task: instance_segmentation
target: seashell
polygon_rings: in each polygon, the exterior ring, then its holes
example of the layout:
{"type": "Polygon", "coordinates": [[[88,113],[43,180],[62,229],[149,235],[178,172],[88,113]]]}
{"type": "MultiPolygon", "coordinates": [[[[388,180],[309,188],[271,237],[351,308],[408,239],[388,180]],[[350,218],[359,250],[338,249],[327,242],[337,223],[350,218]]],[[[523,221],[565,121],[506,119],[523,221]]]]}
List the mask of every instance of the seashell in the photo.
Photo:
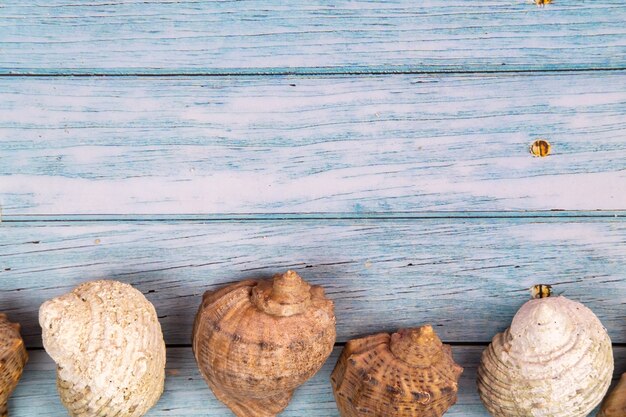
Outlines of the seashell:
{"type": "Polygon", "coordinates": [[[603,401],[600,412],[598,413],[597,417],[622,417],[626,416],[626,373],[624,373],[616,387],[615,387],[603,401]]]}
{"type": "Polygon", "coordinates": [[[28,357],[23,341],[20,335],[20,325],[15,323],[10,322],[5,314],[0,314],[0,412],[0,417],[8,417],[7,403],[10,396],[16,387],[21,376],[28,357]]]}
{"type": "Polygon", "coordinates": [[[101,280],[81,284],[71,292],[46,302],[40,307],[39,320],[43,333],[44,348],[57,364],[57,385],[61,400],[72,417],[114,416],[125,417],[138,417],[143,415],[157,402],[163,391],[165,374],[165,345],[155,309],[142,293],[127,284],[115,281],[101,280]]]}
{"type": "Polygon", "coordinates": [[[391,416],[402,417],[424,416],[433,417],[440,417],[457,401],[458,381],[463,369],[453,361],[450,346],[442,343],[430,325],[417,328],[400,330],[392,335],[383,333],[349,341],[345,347],[331,376],[331,381],[337,405],[342,417],[372,416],[383,417],[391,416]]]}
{"type": "Polygon", "coordinates": [[[254,281],[250,280],[233,284],[214,292],[207,290],[195,319],[193,335],[193,351],[201,373],[217,398],[225,404],[239,417],[274,417],[287,406],[295,389],[315,374],[321,367],[332,351],[336,337],[334,307],[333,302],[326,298],[322,287],[309,285],[296,272],[288,271],[269,280],[254,281]]]}
{"type": "Polygon", "coordinates": [[[495,336],[489,346],[483,353],[478,372],[478,388],[481,399],[488,411],[495,417],[585,417],[600,403],[610,384],[613,371],[613,358],[611,341],[604,327],[591,310],[577,302],[559,296],[530,300],[521,307],[515,316],[509,329],[495,336]]]}

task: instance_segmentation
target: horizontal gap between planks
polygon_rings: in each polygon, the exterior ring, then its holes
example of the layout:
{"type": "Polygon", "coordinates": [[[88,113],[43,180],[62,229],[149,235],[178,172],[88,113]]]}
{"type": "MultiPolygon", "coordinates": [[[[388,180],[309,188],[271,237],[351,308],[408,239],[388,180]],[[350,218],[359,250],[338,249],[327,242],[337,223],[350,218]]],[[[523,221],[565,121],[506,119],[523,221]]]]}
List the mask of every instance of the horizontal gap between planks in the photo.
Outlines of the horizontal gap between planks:
{"type": "MultiPolygon", "coordinates": [[[[490,343],[486,342],[449,342],[443,341],[443,343],[448,344],[452,346],[462,346],[471,347],[473,346],[480,347],[486,346],[490,343]]],[[[192,344],[166,344],[166,348],[170,349],[183,348],[192,348],[192,344]]],[[[26,350],[33,351],[40,351],[45,349],[42,347],[30,347],[26,350]]],[[[338,342],[333,345],[337,348],[344,347],[346,344],[346,342],[338,342]]],[[[620,346],[618,343],[613,346],[620,346]]],[[[626,344],[623,345],[626,346],[626,344]]]]}
{"type": "Polygon", "coordinates": [[[233,69],[216,71],[189,71],[181,70],[174,72],[155,70],[136,71],[131,69],[116,71],[64,70],[53,71],[29,70],[12,70],[0,68],[0,77],[246,77],[269,76],[319,77],[332,76],[365,76],[388,75],[449,75],[453,76],[464,75],[505,75],[528,74],[559,73],[612,72],[625,71],[625,67],[603,67],[591,68],[587,67],[575,68],[559,68],[545,69],[541,68],[527,69],[516,68],[497,70],[461,70],[457,69],[419,70],[408,68],[381,68],[348,70],[331,68],[327,69],[321,68],[301,68],[296,70],[283,68],[262,69],[258,68],[237,70],[233,69]]]}
{"type": "Polygon", "coordinates": [[[432,212],[401,212],[385,213],[381,212],[351,213],[243,213],[205,214],[146,214],[138,215],[96,214],[92,215],[80,214],[48,215],[10,215],[2,216],[0,222],[13,223],[62,222],[102,222],[133,221],[141,222],[180,221],[224,222],[229,221],[273,221],[280,220],[291,221],[314,220],[417,220],[440,219],[545,219],[609,218],[618,219],[626,217],[626,210],[571,211],[553,210],[549,211],[473,211],[449,212],[444,211],[432,212]]]}
{"type": "MultiPolygon", "coordinates": [[[[484,347],[488,346],[491,342],[448,342],[444,340],[443,343],[455,347],[484,347]]],[[[191,349],[193,345],[189,344],[167,344],[165,349],[191,349]]],[[[612,343],[613,348],[626,348],[626,343],[612,343]]],[[[31,347],[26,349],[29,351],[42,351],[45,349],[42,347],[31,347]]],[[[334,344],[335,348],[343,348],[346,344],[346,342],[339,342],[334,344]]]]}

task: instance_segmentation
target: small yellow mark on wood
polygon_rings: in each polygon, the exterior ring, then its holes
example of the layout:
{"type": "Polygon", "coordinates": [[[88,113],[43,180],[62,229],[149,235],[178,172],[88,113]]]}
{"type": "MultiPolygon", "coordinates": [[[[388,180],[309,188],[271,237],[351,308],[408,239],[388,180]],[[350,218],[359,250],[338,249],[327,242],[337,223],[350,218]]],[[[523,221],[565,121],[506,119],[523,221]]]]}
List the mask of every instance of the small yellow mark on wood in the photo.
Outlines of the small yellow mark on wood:
{"type": "Polygon", "coordinates": [[[176,376],[180,374],[180,370],[176,369],[167,369],[166,372],[167,375],[172,376],[176,376]]]}
{"type": "Polygon", "coordinates": [[[552,0],[535,0],[535,2],[537,6],[542,7],[548,4],[552,3],[552,0]]]}
{"type": "Polygon", "coordinates": [[[94,240],[94,244],[96,244],[96,245],[101,243],[101,240],[98,238],[94,240]]]}
{"type": "Polygon", "coordinates": [[[545,157],[549,155],[551,150],[551,144],[546,140],[542,139],[538,139],[532,143],[530,147],[530,151],[534,156],[539,157],[545,157]]]}
{"type": "Polygon", "coordinates": [[[550,285],[542,284],[538,284],[530,288],[531,295],[533,299],[546,298],[551,296],[552,294],[552,288],[550,285]]]}
{"type": "Polygon", "coordinates": [[[367,268],[369,269],[372,265],[373,264],[369,261],[366,261],[364,265],[366,269],[367,268]]]}

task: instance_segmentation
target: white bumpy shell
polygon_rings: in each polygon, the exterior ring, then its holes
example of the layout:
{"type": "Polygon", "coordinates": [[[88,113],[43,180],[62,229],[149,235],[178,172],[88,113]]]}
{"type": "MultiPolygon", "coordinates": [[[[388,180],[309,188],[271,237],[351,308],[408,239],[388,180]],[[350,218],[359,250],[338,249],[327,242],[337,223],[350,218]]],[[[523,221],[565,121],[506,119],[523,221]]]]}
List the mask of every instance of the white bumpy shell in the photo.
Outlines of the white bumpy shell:
{"type": "Polygon", "coordinates": [[[600,403],[610,384],[613,372],[613,358],[611,341],[604,327],[592,311],[581,304],[563,297],[550,297],[532,300],[523,305],[515,316],[509,329],[495,336],[491,344],[483,353],[478,372],[478,387],[481,400],[492,415],[498,417],[585,417],[600,403]]]}
{"type": "Polygon", "coordinates": [[[144,415],[159,399],[163,391],[165,375],[165,345],[155,309],[142,293],[127,284],[115,281],[103,280],[83,283],[71,292],[46,302],[40,307],[39,321],[43,331],[43,343],[47,352],[57,364],[57,384],[61,399],[72,417],[93,417],[97,416],[136,417],[144,415]]]}

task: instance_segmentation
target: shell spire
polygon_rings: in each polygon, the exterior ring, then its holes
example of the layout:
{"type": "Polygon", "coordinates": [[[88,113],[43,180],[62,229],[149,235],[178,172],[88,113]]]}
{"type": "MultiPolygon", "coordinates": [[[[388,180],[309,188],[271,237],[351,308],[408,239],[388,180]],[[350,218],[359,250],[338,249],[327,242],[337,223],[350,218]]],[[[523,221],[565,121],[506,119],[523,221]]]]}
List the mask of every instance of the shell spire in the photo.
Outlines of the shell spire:
{"type": "Polygon", "coordinates": [[[142,293],[127,284],[115,281],[102,280],[83,283],[71,292],[46,302],[40,307],[39,320],[43,333],[44,348],[57,364],[57,385],[62,402],[72,417],[112,416],[141,417],[157,402],[163,391],[165,374],[165,345],[155,309],[142,293]]]}
{"type": "Polygon", "coordinates": [[[6,417],[9,415],[7,406],[8,400],[17,385],[27,361],[28,357],[23,341],[20,335],[20,325],[16,323],[11,323],[5,314],[0,314],[0,365],[0,398],[0,417],[6,417]]]}
{"type": "Polygon", "coordinates": [[[239,417],[273,417],[286,408],[296,388],[315,374],[321,367],[332,351],[336,337],[334,307],[333,302],[326,298],[321,287],[310,285],[295,272],[288,271],[269,280],[251,280],[238,282],[215,291],[206,291],[195,319],[192,344],[195,357],[202,375],[217,398],[225,404],[239,417]]]}
{"type": "Polygon", "coordinates": [[[260,281],[252,290],[252,303],[260,310],[271,315],[284,317],[302,313],[306,311],[310,305],[311,301],[311,286],[305,281],[294,271],[287,271],[285,274],[277,275],[270,281],[260,281]]]}
{"type": "Polygon", "coordinates": [[[535,298],[525,303],[516,314],[509,328],[503,333],[497,334],[483,354],[478,371],[478,388],[481,399],[488,411],[495,417],[583,417],[588,415],[599,403],[609,387],[613,371],[613,358],[611,342],[607,332],[593,312],[581,304],[561,296],[535,298]]]}
{"type": "Polygon", "coordinates": [[[402,329],[392,335],[382,333],[348,341],[331,376],[331,381],[338,408],[342,417],[377,416],[411,417],[416,416],[441,416],[457,401],[458,381],[463,369],[453,361],[450,346],[443,344],[430,325],[417,328],[402,329]]]}
{"type": "Polygon", "coordinates": [[[415,329],[402,329],[392,335],[390,342],[390,350],[398,359],[402,360],[408,364],[421,367],[429,367],[441,361],[441,358],[444,353],[443,344],[430,325],[426,325],[415,329]]]}

